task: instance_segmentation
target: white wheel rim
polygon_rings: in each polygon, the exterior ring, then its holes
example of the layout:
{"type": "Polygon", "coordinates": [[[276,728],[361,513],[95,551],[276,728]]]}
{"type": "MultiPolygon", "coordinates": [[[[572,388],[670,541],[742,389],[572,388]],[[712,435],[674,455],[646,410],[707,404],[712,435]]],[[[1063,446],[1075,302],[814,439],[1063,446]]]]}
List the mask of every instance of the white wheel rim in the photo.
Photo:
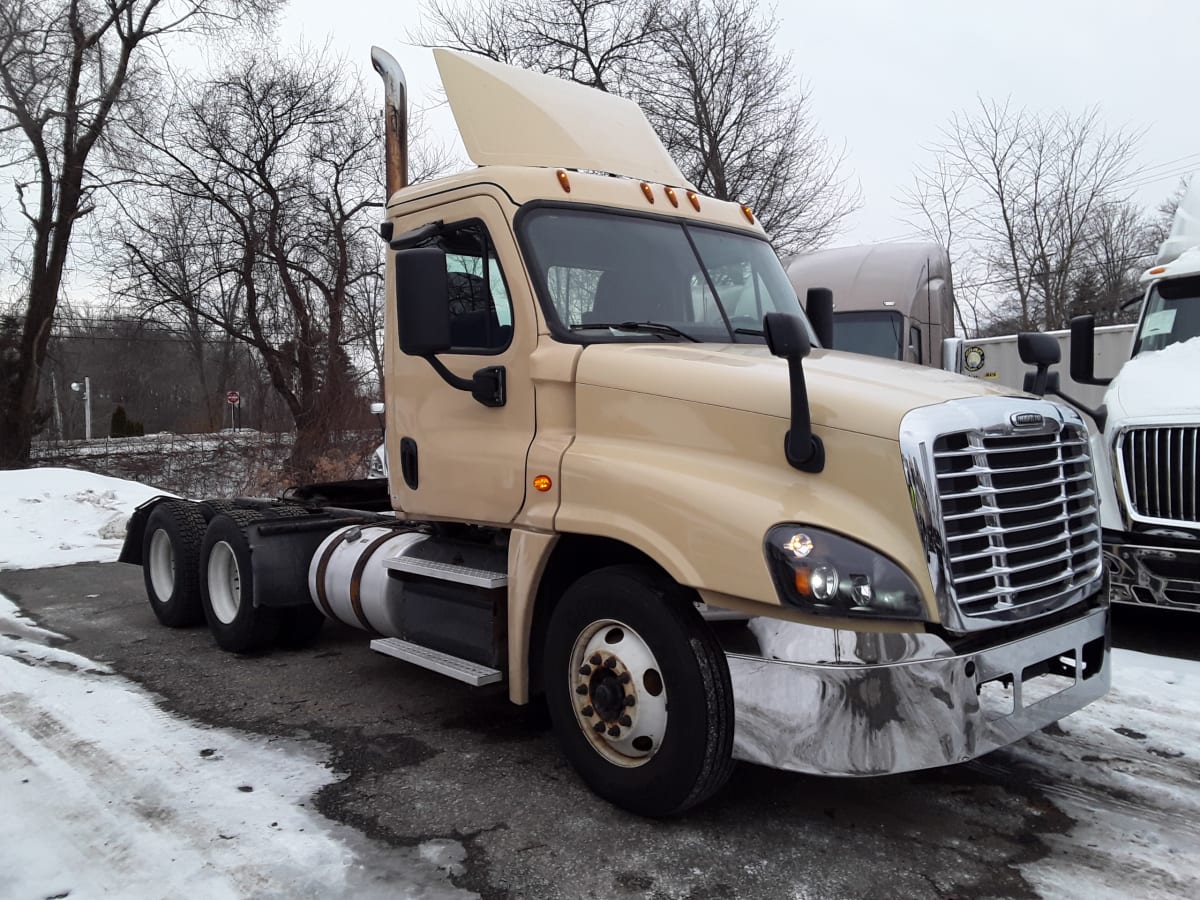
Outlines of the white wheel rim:
{"type": "Polygon", "coordinates": [[[577,721],[592,747],[610,762],[623,767],[636,767],[646,764],[659,750],[667,725],[667,693],[660,666],[645,640],[626,624],[613,620],[598,620],[583,629],[573,647],[567,674],[571,701],[577,721]]]}
{"type": "Polygon", "coordinates": [[[164,602],[170,599],[174,591],[175,579],[175,561],[172,541],[166,531],[160,528],[153,533],[150,544],[148,562],[151,580],[157,600],[164,602]]]}
{"type": "Polygon", "coordinates": [[[239,611],[241,600],[241,585],[240,570],[232,547],[228,542],[220,541],[211,548],[207,568],[207,576],[210,605],[215,616],[223,624],[228,625],[233,622],[239,611]]]}

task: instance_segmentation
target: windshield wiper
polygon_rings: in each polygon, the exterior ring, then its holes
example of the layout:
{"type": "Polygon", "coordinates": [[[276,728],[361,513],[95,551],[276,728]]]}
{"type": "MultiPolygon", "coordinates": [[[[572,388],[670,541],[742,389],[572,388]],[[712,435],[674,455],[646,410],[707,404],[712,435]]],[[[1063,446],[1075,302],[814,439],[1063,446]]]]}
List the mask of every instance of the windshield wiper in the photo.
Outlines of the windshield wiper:
{"type": "Polygon", "coordinates": [[[700,339],[668,324],[648,321],[636,322],[631,320],[619,323],[582,323],[569,325],[571,331],[594,329],[610,329],[639,332],[638,331],[655,333],[670,334],[694,342],[701,342],[700,339]]]}
{"type": "Polygon", "coordinates": [[[765,332],[761,329],[756,329],[740,327],[734,329],[734,333],[738,334],[763,337],[765,332]]]}

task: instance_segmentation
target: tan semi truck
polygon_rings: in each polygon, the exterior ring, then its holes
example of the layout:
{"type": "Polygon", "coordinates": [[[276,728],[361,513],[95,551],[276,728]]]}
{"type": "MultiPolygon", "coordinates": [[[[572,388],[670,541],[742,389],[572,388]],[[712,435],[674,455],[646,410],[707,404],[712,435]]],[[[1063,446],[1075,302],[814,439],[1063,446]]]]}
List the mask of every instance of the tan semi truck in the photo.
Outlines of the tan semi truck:
{"type": "Polygon", "coordinates": [[[206,620],[220,647],[240,652],[309,641],[327,617],[373,632],[372,648],[475,685],[501,682],[514,704],[544,695],[565,754],[590,788],[616,804],[649,816],[680,813],[718,790],[738,759],[795,771],[844,776],[878,775],[966,761],[1042,728],[1102,695],[1109,685],[1108,626],[1093,475],[1083,422],[1067,408],[932,370],[821,349],[752,209],[697,194],[670,159],[637,106],[608,94],[448,51],[435,51],[449,101],[476,169],[426,183],[405,184],[403,75],[386,52],[372,54],[387,87],[388,144],[386,437],[391,480],[303,486],[278,501],[153,501],[132,517],[122,559],[142,564],[152,609],[167,626],[206,620]]]}

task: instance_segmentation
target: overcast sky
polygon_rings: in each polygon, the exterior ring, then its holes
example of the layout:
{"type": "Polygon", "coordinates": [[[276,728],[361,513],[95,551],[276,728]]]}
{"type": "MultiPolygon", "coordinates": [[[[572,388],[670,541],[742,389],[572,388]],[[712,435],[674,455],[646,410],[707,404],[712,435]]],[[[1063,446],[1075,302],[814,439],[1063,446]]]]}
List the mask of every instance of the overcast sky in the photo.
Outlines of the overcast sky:
{"type": "MultiPolygon", "coordinates": [[[[897,197],[919,164],[930,158],[922,148],[933,142],[953,112],[972,106],[977,96],[1011,100],[1016,106],[1077,111],[1098,104],[1106,123],[1145,132],[1138,160],[1141,174],[1132,181],[1136,200],[1152,207],[1172,191],[1182,174],[1200,169],[1200,0],[1008,0],[984,3],[977,0],[841,0],[779,2],[780,50],[791,53],[795,72],[810,87],[813,111],[826,137],[847,149],[846,174],[861,186],[864,204],[835,243],[860,243],[913,236],[897,197]]],[[[405,68],[413,97],[420,99],[440,85],[430,51],[406,45],[407,30],[421,20],[418,3],[375,0],[293,0],[281,32],[284,43],[326,41],[358,63],[376,85],[368,60],[369,46],[376,42],[394,54],[405,68]]],[[[438,130],[453,131],[449,117],[434,117],[438,130]]]]}

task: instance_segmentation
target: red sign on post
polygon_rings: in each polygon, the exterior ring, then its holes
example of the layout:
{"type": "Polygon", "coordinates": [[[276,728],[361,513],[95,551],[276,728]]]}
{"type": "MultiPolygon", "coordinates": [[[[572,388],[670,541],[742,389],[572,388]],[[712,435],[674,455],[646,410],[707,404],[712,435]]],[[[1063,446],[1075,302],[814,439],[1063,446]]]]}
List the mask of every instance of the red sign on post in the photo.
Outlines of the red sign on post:
{"type": "Polygon", "coordinates": [[[235,390],[232,390],[227,393],[226,398],[229,405],[238,405],[240,402],[240,396],[239,392],[235,390]]]}

